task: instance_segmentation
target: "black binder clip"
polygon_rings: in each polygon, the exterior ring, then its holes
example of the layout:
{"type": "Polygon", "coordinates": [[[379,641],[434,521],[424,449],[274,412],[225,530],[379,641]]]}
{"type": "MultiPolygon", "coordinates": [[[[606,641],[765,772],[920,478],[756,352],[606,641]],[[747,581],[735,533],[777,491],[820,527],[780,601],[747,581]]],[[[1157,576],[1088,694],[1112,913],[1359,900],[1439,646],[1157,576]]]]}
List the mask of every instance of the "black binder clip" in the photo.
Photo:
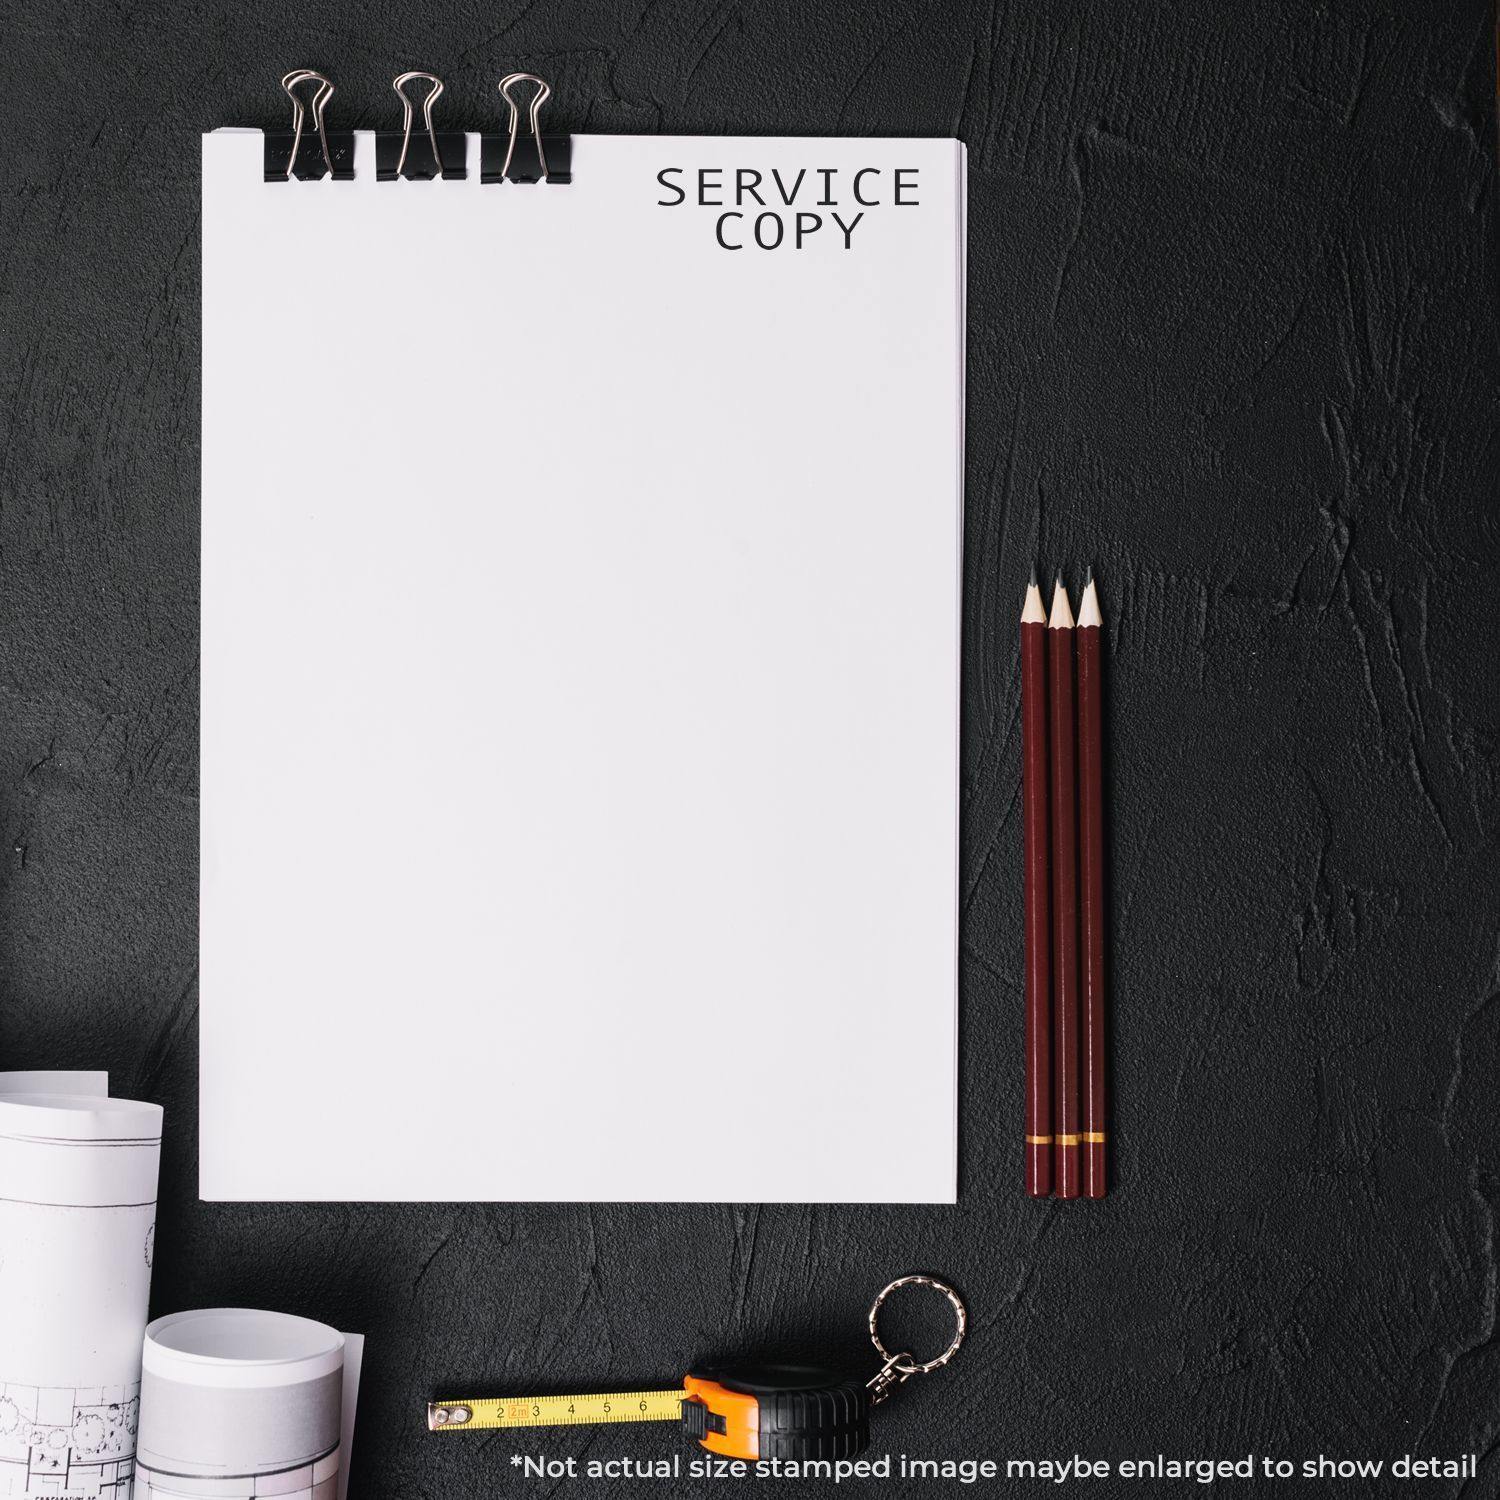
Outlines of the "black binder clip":
{"type": "Polygon", "coordinates": [[[327,176],[335,180],[354,180],[354,132],[331,132],[325,126],[324,109],[335,91],[334,85],[324,76],[311,69],[296,69],[284,76],[280,83],[293,105],[293,128],[289,131],[266,131],[264,146],[264,176],[266,181],[317,180],[327,176]],[[313,130],[309,136],[304,130],[306,111],[296,90],[308,83],[317,84],[311,102],[313,130]]]}
{"type": "Polygon", "coordinates": [[[436,132],[433,121],[433,106],[444,90],[444,84],[434,74],[413,70],[398,76],[391,85],[402,101],[404,112],[402,131],[380,131],[376,133],[377,181],[451,179],[465,179],[467,138],[464,132],[436,132]],[[422,80],[431,85],[422,104],[422,133],[415,133],[415,109],[405,87],[414,80],[422,80]]]}
{"type": "Polygon", "coordinates": [[[509,133],[485,132],[481,138],[481,181],[488,184],[508,182],[531,184],[541,181],[564,184],[571,183],[571,138],[567,136],[542,136],[538,117],[542,106],[550,96],[550,86],[535,74],[513,73],[502,79],[498,87],[509,108],[509,133]],[[528,109],[529,137],[520,137],[520,108],[510,90],[519,82],[531,82],[538,88],[528,109]]]}

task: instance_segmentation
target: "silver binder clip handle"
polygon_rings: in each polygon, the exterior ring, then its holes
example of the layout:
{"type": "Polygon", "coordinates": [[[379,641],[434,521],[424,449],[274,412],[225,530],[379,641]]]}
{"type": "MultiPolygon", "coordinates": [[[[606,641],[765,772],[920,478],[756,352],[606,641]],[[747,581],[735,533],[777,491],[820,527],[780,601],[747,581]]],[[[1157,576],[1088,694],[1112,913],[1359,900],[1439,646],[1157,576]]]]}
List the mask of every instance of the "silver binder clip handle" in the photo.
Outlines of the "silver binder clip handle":
{"type": "Polygon", "coordinates": [[[536,148],[541,175],[544,180],[549,175],[539,122],[540,109],[551,95],[551,86],[535,74],[517,72],[506,76],[500,81],[498,88],[509,109],[510,121],[508,148],[501,174],[502,180],[508,179],[519,131],[520,119],[520,108],[511,91],[513,84],[529,81],[537,86],[537,92],[533,97],[528,110],[528,121],[536,148]]]}
{"type": "Polygon", "coordinates": [[[431,85],[422,105],[423,125],[431,147],[434,171],[442,176],[442,164],[433,119],[433,106],[444,91],[443,82],[434,74],[419,70],[411,70],[399,75],[393,82],[393,88],[403,103],[403,140],[395,171],[398,178],[402,175],[410,147],[414,125],[414,104],[406,92],[406,85],[415,80],[423,80],[431,85]]]}
{"type": "Polygon", "coordinates": [[[291,181],[298,157],[304,129],[306,110],[296,90],[305,83],[315,82],[318,86],[312,97],[311,106],[313,125],[318,137],[326,167],[330,178],[335,174],[324,122],[324,110],[336,89],[328,78],[314,70],[305,68],[290,71],[281,79],[281,86],[291,100],[293,109],[293,139],[286,170],[286,178],[291,181]]]}

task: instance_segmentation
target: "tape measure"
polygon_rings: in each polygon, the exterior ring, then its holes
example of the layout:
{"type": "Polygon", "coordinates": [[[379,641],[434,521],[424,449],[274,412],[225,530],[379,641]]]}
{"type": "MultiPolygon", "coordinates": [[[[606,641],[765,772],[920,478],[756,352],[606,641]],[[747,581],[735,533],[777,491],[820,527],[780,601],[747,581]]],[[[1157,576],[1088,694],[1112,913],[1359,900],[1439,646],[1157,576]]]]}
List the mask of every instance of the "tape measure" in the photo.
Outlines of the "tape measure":
{"type": "Polygon", "coordinates": [[[690,1371],[680,1386],[669,1390],[445,1400],[428,1404],[428,1427],[433,1432],[478,1431],[608,1423],[675,1422],[712,1454],[750,1461],[769,1459],[845,1459],[857,1456],[868,1445],[870,1411],[913,1375],[926,1374],[947,1364],[962,1345],[967,1325],[967,1311],[953,1288],[926,1275],[908,1275],[891,1282],[877,1295],[868,1315],[870,1337],[883,1362],[877,1374],[863,1382],[820,1367],[778,1364],[707,1366],[690,1371]],[[918,1363],[910,1352],[891,1353],[882,1341],[878,1325],[880,1310],[893,1291],[910,1286],[928,1287],[946,1297],[955,1315],[955,1332],[947,1348],[936,1358],[918,1363]]]}

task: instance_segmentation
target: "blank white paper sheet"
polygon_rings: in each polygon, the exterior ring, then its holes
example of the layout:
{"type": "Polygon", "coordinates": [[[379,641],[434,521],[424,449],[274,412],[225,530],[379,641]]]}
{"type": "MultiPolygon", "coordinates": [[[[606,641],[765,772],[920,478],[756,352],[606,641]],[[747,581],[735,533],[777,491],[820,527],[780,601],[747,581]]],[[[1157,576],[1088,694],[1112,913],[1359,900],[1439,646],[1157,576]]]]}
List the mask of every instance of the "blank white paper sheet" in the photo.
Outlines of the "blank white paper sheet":
{"type": "Polygon", "coordinates": [[[572,185],[482,185],[472,136],[467,181],[377,183],[373,136],[357,137],[355,182],[264,183],[260,132],[220,131],[205,137],[203,200],[201,1194],[209,1200],[953,1201],[955,1196],[959,666],[964,376],[964,151],[956,141],[575,137],[572,185]]]}

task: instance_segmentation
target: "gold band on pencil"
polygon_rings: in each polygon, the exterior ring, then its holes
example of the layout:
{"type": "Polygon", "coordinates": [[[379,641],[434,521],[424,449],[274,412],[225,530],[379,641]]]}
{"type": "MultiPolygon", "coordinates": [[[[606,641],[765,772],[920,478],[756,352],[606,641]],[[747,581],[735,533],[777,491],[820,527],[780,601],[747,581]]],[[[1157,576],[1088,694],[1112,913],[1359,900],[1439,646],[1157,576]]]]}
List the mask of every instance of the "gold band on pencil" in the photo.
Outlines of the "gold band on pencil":
{"type": "Polygon", "coordinates": [[[1106,1140],[1106,1132],[1084,1132],[1078,1137],[1083,1143],[1092,1144],[1103,1144],[1106,1140]]]}
{"type": "Polygon", "coordinates": [[[1068,1134],[1059,1134],[1055,1136],[1055,1141],[1058,1146],[1063,1147],[1075,1147],[1079,1145],[1080,1141],[1083,1137],[1075,1133],[1068,1134]]]}
{"type": "Polygon", "coordinates": [[[1052,1135],[1035,1135],[1027,1134],[1025,1138],[1026,1143],[1032,1145],[1050,1145],[1053,1141],[1052,1135]]]}

